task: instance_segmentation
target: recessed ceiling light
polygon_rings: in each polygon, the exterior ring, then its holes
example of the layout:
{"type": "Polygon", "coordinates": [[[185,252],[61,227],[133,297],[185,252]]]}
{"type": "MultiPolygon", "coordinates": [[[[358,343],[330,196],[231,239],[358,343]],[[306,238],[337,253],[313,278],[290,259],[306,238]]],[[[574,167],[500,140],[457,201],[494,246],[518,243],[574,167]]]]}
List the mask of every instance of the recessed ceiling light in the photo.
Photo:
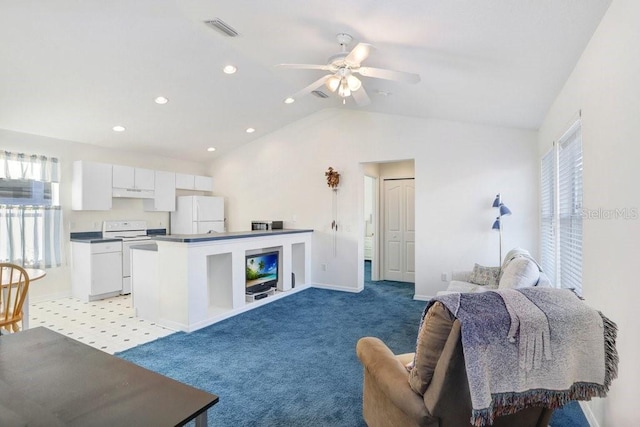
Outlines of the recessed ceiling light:
{"type": "Polygon", "coordinates": [[[251,133],[255,132],[255,129],[250,127],[251,128],[247,128],[246,131],[247,133],[251,133]]]}
{"type": "Polygon", "coordinates": [[[232,65],[228,65],[223,68],[223,72],[227,74],[234,74],[237,70],[238,69],[234,66],[232,65]]]}
{"type": "Polygon", "coordinates": [[[111,128],[116,132],[122,132],[126,130],[126,128],[124,126],[118,125],[111,128]]]}
{"type": "Polygon", "coordinates": [[[290,104],[295,102],[295,99],[290,97],[289,97],[284,100],[285,105],[286,104],[290,104]]]}
{"type": "Polygon", "coordinates": [[[213,147],[210,147],[206,149],[208,150],[206,151],[211,152],[213,152],[217,149],[213,147]]]}
{"type": "Polygon", "coordinates": [[[160,96],[156,98],[155,99],[154,101],[158,104],[163,105],[168,103],[168,98],[161,96],[160,96]]]}

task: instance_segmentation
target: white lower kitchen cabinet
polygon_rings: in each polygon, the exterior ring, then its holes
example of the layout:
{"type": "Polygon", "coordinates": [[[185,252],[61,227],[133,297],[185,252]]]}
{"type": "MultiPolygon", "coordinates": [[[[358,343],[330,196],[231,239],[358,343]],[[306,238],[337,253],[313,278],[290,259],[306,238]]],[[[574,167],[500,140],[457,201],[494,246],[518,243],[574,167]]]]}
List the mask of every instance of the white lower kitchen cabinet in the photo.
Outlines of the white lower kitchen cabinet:
{"type": "Polygon", "coordinates": [[[119,295],[122,290],[122,242],[118,241],[93,243],[77,242],[72,242],[72,296],[86,302],[119,295]]]}

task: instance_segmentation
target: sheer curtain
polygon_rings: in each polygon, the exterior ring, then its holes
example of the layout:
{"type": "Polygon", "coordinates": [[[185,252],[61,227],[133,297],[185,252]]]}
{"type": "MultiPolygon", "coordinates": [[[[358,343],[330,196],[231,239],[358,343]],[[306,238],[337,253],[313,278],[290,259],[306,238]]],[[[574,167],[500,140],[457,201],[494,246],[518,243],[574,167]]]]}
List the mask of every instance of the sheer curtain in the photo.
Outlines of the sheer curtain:
{"type": "Polygon", "coordinates": [[[58,194],[60,170],[58,159],[42,156],[0,151],[0,260],[34,268],[47,268],[61,265],[61,233],[62,217],[58,194]]]}

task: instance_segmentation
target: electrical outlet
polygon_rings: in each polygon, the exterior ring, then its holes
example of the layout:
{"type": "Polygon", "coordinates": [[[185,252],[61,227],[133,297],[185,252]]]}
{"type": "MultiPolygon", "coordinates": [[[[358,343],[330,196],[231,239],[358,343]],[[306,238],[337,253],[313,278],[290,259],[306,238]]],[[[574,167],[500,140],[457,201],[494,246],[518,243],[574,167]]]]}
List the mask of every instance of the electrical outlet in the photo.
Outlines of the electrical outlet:
{"type": "Polygon", "coordinates": [[[441,274],[441,280],[446,282],[450,281],[449,273],[445,272],[444,272],[442,273],[441,274]]]}
{"type": "Polygon", "coordinates": [[[327,265],[326,263],[322,263],[321,266],[321,270],[323,271],[327,271],[327,265]]]}

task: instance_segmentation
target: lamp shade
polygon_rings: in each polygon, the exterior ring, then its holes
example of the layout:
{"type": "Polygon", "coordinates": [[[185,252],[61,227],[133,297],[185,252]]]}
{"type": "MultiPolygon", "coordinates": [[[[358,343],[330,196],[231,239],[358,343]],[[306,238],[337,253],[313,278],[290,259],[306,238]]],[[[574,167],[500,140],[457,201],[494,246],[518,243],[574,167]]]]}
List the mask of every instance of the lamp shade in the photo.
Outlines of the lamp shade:
{"type": "Polygon", "coordinates": [[[362,85],[361,81],[356,77],[354,75],[350,74],[346,79],[347,79],[347,83],[350,90],[352,92],[359,90],[362,85]]]}
{"type": "Polygon", "coordinates": [[[492,226],[492,229],[496,230],[500,230],[501,228],[500,218],[498,217],[497,217],[492,226]]]}
{"type": "Polygon", "coordinates": [[[346,80],[346,79],[343,78],[338,89],[338,95],[344,98],[349,97],[351,94],[351,90],[346,80]]]}
{"type": "Polygon", "coordinates": [[[338,88],[339,87],[341,82],[341,78],[335,75],[334,75],[330,77],[329,77],[325,83],[326,86],[330,91],[335,92],[338,88]]]}
{"type": "Polygon", "coordinates": [[[493,202],[492,207],[499,207],[501,203],[501,198],[499,192],[496,196],[496,197],[493,202]]]}
{"type": "Polygon", "coordinates": [[[507,206],[502,203],[499,204],[500,214],[502,216],[507,215],[511,215],[511,211],[510,210],[507,206]]]}

